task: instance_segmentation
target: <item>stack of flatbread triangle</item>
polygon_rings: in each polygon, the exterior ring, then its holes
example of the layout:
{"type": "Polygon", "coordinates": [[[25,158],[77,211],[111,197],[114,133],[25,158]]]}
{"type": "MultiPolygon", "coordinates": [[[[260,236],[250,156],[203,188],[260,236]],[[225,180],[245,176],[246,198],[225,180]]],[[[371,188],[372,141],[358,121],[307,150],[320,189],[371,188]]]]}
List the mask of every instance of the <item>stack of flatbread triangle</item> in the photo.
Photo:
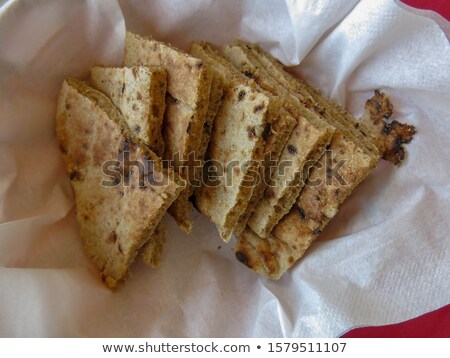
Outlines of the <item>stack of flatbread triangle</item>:
{"type": "Polygon", "coordinates": [[[405,157],[404,143],[408,143],[415,133],[415,128],[389,119],[394,109],[387,96],[379,91],[366,104],[366,113],[357,121],[342,107],[324,96],[306,81],[291,76],[280,62],[256,45],[237,40],[218,51],[209,42],[194,42],[187,53],[150,37],[126,33],[123,68],[93,67],[88,83],[68,77],[64,82],[58,99],[56,130],[66,169],[74,191],[77,215],[84,250],[100,271],[107,286],[114,289],[127,277],[132,263],[139,255],[150,267],[157,267],[161,261],[167,237],[162,219],[167,211],[183,230],[190,233],[193,223],[190,216],[193,206],[215,224],[222,239],[226,242],[236,236],[235,257],[256,272],[276,280],[301,258],[311,243],[336,214],[340,205],[383,158],[398,165],[405,157]]]}

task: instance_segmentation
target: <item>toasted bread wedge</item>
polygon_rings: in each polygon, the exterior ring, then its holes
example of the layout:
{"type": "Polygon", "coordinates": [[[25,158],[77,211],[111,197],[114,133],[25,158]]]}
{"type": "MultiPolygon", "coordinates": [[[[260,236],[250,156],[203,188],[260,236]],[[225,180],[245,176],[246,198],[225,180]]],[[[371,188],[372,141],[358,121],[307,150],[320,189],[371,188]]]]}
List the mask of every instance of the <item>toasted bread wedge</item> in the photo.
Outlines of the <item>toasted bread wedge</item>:
{"type": "Polygon", "coordinates": [[[134,136],[121,113],[105,95],[82,82],[74,79],[67,79],[63,84],[58,100],[56,126],[57,135],[64,158],[66,170],[69,176],[75,195],[76,211],[85,252],[102,273],[105,282],[109,288],[114,288],[125,278],[130,266],[139,250],[154,231],[167,209],[185,186],[172,171],[163,169],[159,158],[144,144],[138,139],[132,140],[134,136]]]}
{"type": "Polygon", "coordinates": [[[281,101],[260,89],[254,81],[250,81],[236,70],[232,65],[208,44],[204,42],[192,43],[190,53],[199,58],[212,67],[216,73],[224,78],[225,96],[224,100],[216,118],[207,157],[212,160],[219,160],[226,165],[231,160],[237,161],[239,165],[247,162],[255,163],[246,169],[254,174],[249,178],[244,171],[241,180],[245,187],[236,182],[236,190],[233,194],[226,186],[220,189],[216,188],[215,191],[224,191],[225,196],[227,192],[236,197],[229,201],[229,213],[223,217],[219,212],[221,204],[212,200],[204,200],[211,196],[212,190],[205,185],[196,196],[196,201],[198,209],[216,223],[223,239],[227,242],[240,226],[245,227],[245,221],[242,225],[248,205],[251,201],[262,175],[261,163],[264,153],[274,150],[276,143],[285,139],[280,136],[287,137],[293,123],[288,116],[279,117],[281,101]],[[248,145],[244,137],[249,130],[253,142],[257,141],[254,152],[243,150],[243,146],[248,145]],[[218,211],[215,218],[212,211],[218,211]],[[228,140],[234,140],[227,145],[228,140]],[[272,126],[277,129],[272,131],[272,126]],[[224,150],[227,146],[230,150],[224,150]],[[258,116],[258,121],[254,121],[258,116]],[[224,162],[226,156],[228,160],[224,162]]]}
{"type": "Polygon", "coordinates": [[[283,216],[289,212],[304,184],[303,177],[306,165],[319,159],[324,149],[329,143],[335,129],[313,112],[304,106],[295,96],[275,80],[247,47],[238,42],[234,44],[225,46],[224,51],[225,56],[243,73],[255,80],[258,85],[273,94],[283,98],[283,106],[296,120],[296,125],[281,155],[278,167],[274,171],[268,186],[265,190],[264,197],[253,204],[248,224],[260,237],[268,237],[273,228],[283,216]]]}
{"type": "Polygon", "coordinates": [[[236,236],[243,230],[256,205],[262,196],[270,178],[270,172],[272,168],[272,164],[277,162],[282,149],[288,140],[289,136],[296,124],[295,120],[291,115],[281,108],[283,100],[281,97],[268,91],[252,79],[248,78],[246,73],[240,73],[233,63],[226,58],[226,47],[222,56],[207,43],[203,42],[193,43],[191,48],[191,52],[204,59],[221,72],[225,79],[232,83],[239,83],[246,84],[267,96],[271,101],[269,112],[269,116],[273,119],[271,125],[267,125],[265,129],[265,137],[266,143],[263,148],[264,158],[259,169],[259,178],[258,182],[254,184],[252,195],[236,224],[233,232],[236,236]]]}
{"type": "Polygon", "coordinates": [[[205,155],[208,147],[214,119],[217,115],[218,111],[220,107],[222,98],[224,94],[224,77],[218,72],[213,71],[212,83],[211,86],[208,109],[205,120],[202,136],[199,152],[200,159],[205,159],[205,155]]]}
{"type": "MultiPolygon", "coordinates": [[[[199,157],[199,153],[202,143],[203,130],[208,109],[212,77],[212,71],[202,61],[168,45],[151,38],[129,33],[126,34],[124,61],[126,66],[146,65],[151,66],[162,66],[167,72],[167,91],[171,99],[167,104],[163,130],[163,135],[165,143],[165,152],[162,159],[173,161],[175,171],[180,173],[183,178],[188,178],[194,170],[193,164],[199,157]]],[[[181,228],[188,232],[192,230],[192,221],[189,217],[191,206],[189,199],[193,191],[192,186],[187,186],[187,192],[182,194],[175,204],[169,211],[181,228]]]]}
{"type": "Polygon", "coordinates": [[[239,219],[234,230],[234,234],[237,236],[243,231],[254,211],[260,202],[268,186],[271,182],[271,178],[279,160],[283,149],[286,145],[293,131],[297,124],[297,121],[286,111],[283,108],[280,112],[279,116],[272,124],[270,128],[270,132],[265,136],[267,139],[264,149],[264,156],[262,164],[260,168],[260,180],[256,184],[251,197],[244,214],[239,219]]]}
{"type": "Polygon", "coordinates": [[[267,238],[261,238],[248,228],[240,236],[235,250],[236,258],[254,271],[270,278],[277,279],[293,265],[304,253],[311,243],[321,232],[330,219],[335,216],[341,203],[349,196],[352,191],[370,172],[373,168],[372,158],[344,135],[338,132],[334,135],[329,148],[330,156],[323,156],[319,164],[314,167],[310,175],[309,181],[305,186],[292,209],[275,227],[271,235],[267,238]],[[338,165],[343,160],[344,164],[339,172],[343,181],[340,182],[328,177],[325,169],[327,157],[331,159],[332,166],[338,165]]]}
{"type": "MultiPolygon", "coordinates": [[[[281,220],[267,239],[263,239],[248,228],[244,232],[239,238],[236,248],[236,258],[254,271],[271,278],[277,279],[301,258],[312,242],[322,231],[327,224],[337,213],[339,207],[355,188],[370,172],[378,161],[374,159],[374,153],[369,154],[352,138],[337,130],[325,155],[321,159],[318,165],[314,167],[310,174],[308,183],[302,191],[291,211],[281,220]],[[333,171],[329,168],[339,168],[339,176],[333,178],[333,171]]],[[[374,96],[366,104],[365,123],[374,123],[375,128],[368,133],[367,138],[375,137],[380,139],[378,124],[382,117],[387,119],[392,111],[392,105],[386,95],[377,91],[374,96]]],[[[404,143],[409,143],[415,133],[415,128],[409,125],[392,122],[394,127],[399,130],[393,134],[401,137],[400,145],[404,143]]],[[[380,154],[390,147],[389,141],[384,148],[380,146],[380,154]]]]}
{"type": "Polygon", "coordinates": [[[258,234],[262,237],[268,237],[273,228],[285,214],[289,212],[304,185],[307,173],[310,166],[314,165],[315,161],[319,159],[328,143],[328,139],[324,141],[320,139],[320,132],[314,127],[308,126],[308,121],[299,121],[282,152],[277,169],[272,176],[269,185],[265,190],[263,199],[258,202],[254,211],[248,223],[250,227],[258,229],[258,234]],[[305,127],[305,123],[308,128],[306,131],[305,127]]]}
{"type": "Polygon", "coordinates": [[[255,181],[263,155],[264,140],[263,135],[267,120],[268,98],[255,90],[243,85],[239,85],[227,90],[213,127],[208,155],[209,160],[206,164],[205,170],[209,175],[202,188],[196,195],[196,206],[200,212],[207,216],[217,226],[223,240],[229,241],[235,226],[251,197],[255,181]],[[219,177],[220,183],[215,180],[215,176],[219,177]]]}
{"type": "MultiPolygon", "coordinates": [[[[198,169],[195,173],[195,177],[193,181],[196,184],[193,192],[201,190],[201,181],[197,181],[197,178],[201,179],[202,175],[202,170],[204,162],[207,158],[206,157],[208,147],[210,140],[213,123],[216,116],[220,107],[222,98],[224,93],[224,77],[218,71],[213,71],[209,102],[208,108],[203,129],[200,147],[198,151],[200,162],[198,169]]],[[[193,199],[195,197],[190,197],[193,199]]]]}
{"type": "Polygon", "coordinates": [[[158,156],[162,156],[164,152],[164,143],[162,137],[161,130],[165,108],[166,82],[166,73],[164,69],[160,67],[135,66],[130,68],[117,68],[95,67],[91,69],[91,82],[94,87],[107,95],[121,112],[130,128],[135,134],[140,139],[150,147],[158,156]]]}
{"type": "MultiPolygon", "coordinates": [[[[115,68],[95,67],[91,69],[91,81],[93,86],[108,96],[116,107],[120,110],[132,132],[160,157],[164,154],[164,144],[161,131],[165,107],[166,85],[166,71],[160,67],[135,66],[131,68],[115,68]]],[[[160,262],[166,238],[162,220],[142,249],[144,261],[151,267],[155,268],[160,262]]]]}

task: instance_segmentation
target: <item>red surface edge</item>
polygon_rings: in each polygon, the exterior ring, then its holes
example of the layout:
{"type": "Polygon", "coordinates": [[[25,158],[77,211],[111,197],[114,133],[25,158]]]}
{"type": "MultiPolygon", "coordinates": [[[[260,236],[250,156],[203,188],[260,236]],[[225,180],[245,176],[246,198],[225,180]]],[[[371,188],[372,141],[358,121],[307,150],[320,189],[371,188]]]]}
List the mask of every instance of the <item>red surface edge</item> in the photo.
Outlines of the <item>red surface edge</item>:
{"type": "Polygon", "coordinates": [[[413,319],[398,324],[375,327],[365,327],[352,330],[342,336],[344,338],[450,338],[450,305],[448,305],[439,309],[413,319]]]}
{"type": "Polygon", "coordinates": [[[440,14],[450,22],[450,0],[402,0],[403,3],[416,8],[420,9],[431,10],[440,14]]]}

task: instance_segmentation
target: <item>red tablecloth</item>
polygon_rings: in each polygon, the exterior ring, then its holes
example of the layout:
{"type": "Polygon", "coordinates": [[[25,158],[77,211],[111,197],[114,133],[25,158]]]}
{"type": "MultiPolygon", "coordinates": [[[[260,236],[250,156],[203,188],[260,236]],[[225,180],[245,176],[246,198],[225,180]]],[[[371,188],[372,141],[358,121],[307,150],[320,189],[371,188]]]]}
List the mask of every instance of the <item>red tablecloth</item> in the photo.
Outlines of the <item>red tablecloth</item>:
{"type": "MultiPolygon", "coordinates": [[[[345,334],[343,337],[348,338],[371,338],[371,337],[386,338],[450,338],[450,305],[447,306],[414,319],[394,325],[375,327],[368,327],[355,329],[345,334]]],[[[450,0],[401,0],[406,4],[417,8],[431,10],[439,13],[448,20],[450,20],[450,0]]],[[[450,295],[450,291],[446,293],[450,295]]]]}
{"type": "Polygon", "coordinates": [[[369,327],[354,329],[344,335],[343,338],[450,338],[450,305],[447,306],[414,319],[397,324],[377,327],[369,327]]]}
{"type": "Polygon", "coordinates": [[[402,0],[402,2],[413,7],[435,11],[450,21],[450,0],[402,0]]]}

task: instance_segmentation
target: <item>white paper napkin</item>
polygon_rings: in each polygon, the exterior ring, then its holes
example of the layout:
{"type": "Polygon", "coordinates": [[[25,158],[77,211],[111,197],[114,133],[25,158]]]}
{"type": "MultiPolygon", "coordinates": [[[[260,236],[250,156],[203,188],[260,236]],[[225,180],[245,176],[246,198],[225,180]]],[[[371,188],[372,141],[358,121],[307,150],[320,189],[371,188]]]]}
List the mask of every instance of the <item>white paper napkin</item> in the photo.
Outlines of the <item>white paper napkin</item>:
{"type": "Polygon", "coordinates": [[[445,34],[433,20],[410,13],[389,0],[251,1],[186,1],[164,0],[142,1],[17,1],[4,2],[0,15],[0,336],[29,336],[222,337],[251,336],[280,337],[337,336],[354,326],[387,324],[406,320],[450,303],[450,222],[450,167],[447,150],[450,139],[450,46],[445,34]],[[193,235],[185,235],[168,217],[169,241],[166,256],[160,268],[154,271],[137,262],[132,268],[133,277],[116,294],[108,291],[82,252],[73,207],[73,199],[54,134],[54,117],[56,97],[64,76],[85,77],[93,64],[121,65],[125,28],[163,40],[187,50],[191,40],[205,39],[221,46],[237,37],[257,42],[287,64],[300,66],[295,69],[332,97],[345,104],[355,115],[361,115],[365,101],[376,88],[390,94],[395,107],[394,118],[413,124],[418,128],[418,135],[408,147],[409,157],[401,168],[382,163],[353,194],[324,233],[297,265],[278,282],[261,278],[235,261],[231,246],[221,242],[214,226],[197,213],[193,235]]]}

